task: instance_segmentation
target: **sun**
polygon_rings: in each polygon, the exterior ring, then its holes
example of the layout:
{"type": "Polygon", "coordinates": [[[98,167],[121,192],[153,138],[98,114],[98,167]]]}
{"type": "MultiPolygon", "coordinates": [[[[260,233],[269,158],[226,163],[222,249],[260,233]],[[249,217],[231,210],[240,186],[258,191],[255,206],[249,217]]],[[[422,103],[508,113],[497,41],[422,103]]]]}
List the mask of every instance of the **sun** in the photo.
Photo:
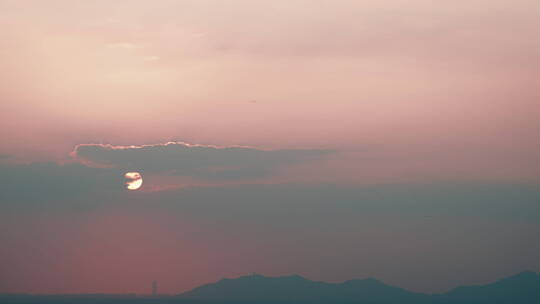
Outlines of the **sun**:
{"type": "Polygon", "coordinates": [[[135,190],[139,189],[142,185],[143,184],[143,180],[141,174],[137,172],[126,172],[124,176],[126,181],[125,182],[126,189],[131,190],[135,190]]]}

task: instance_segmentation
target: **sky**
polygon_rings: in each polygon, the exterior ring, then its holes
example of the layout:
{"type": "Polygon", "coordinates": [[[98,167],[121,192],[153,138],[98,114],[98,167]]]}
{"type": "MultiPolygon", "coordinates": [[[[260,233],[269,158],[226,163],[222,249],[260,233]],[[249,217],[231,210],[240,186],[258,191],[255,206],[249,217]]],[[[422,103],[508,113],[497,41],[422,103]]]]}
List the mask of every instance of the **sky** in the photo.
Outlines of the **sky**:
{"type": "Polygon", "coordinates": [[[533,0],[484,0],[452,1],[404,0],[290,0],[286,1],[152,0],[0,0],[0,292],[61,293],[150,293],[152,280],[157,280],[162,293],[180,293],[201,284],[255,272],[270,276],[298,274],[311,279],[333,282],[371,277],[414,291],[443,292],[462,284],[483,284],[525,270],[540,272],[540,141],[536,140],[540,124],[540,39],[540,2],[533,0]],[[143,178],[142,188],[126,190],[124,174],[137,171],[143,178]]]}

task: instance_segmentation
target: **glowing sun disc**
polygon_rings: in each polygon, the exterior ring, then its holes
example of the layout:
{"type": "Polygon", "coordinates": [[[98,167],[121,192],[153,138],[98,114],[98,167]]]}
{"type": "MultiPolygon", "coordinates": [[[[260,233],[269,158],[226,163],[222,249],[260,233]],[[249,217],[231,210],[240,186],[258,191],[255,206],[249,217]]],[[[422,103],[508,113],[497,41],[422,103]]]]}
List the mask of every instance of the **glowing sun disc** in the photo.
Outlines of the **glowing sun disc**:
{"type": "Polygon", "coordinates": [[[127,172],[124,176],[126,180],[125,185],[128,190],[135,190],[139,189],[142,185],[143,184],[143,180],[141,174],[137,172],[127,172]]]}

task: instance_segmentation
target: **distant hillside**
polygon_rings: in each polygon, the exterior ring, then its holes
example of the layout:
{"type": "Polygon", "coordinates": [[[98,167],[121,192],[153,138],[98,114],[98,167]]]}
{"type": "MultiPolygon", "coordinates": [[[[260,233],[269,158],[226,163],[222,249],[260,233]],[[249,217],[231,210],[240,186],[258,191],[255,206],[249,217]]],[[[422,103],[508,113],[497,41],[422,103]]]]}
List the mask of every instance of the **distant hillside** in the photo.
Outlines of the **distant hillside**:
{"type": "Polygon", "coordinates": [[[540,303],[540,275],[533,272],[524,272],[488,285],[459,287],[447,293],[438,295],[429,295],[411,292],[403,289],[387,285],[375,279],[352,280],[337,284],[312,281],[299,276],[269,277],[258,275],[246,276],[234,279],[224,279],[214,283],[201,286],[178,296],[183,299],[190,299],[213,303],[257,303],[268,304],[272,303],[289,304],[310,304],[327,303],[331,304],[352,303],[367,304],[376,303],[383,304],[387,303],[416,304],[474,304],[485,303],[496,304],[500,303],[517,304],[535,304],[540,303]]]}
{"type": "Polygon", "coordinates": [[[227,303],[357,303],[416,303],[421,300],[425,301],[428,296],[407,291],[403,289],[389,286],[375,279],[353,280],[338,284],[312,281],[299,276],[269,277],[258,275],[252,275],[233,279],[224,279],[216,283],[204,285],[180,295],[181,298],[213,301],[227,303]]]}
{"type": "Polygon", "coordinates": [[[458,287],[447,293],[441,296],[443,303],[452,303],[473,304],[488,303],[492,304],[505,303],[540,303],[540,275],[533,272],[523,272],[514,276],[503,279],[491,284],[475,286],[458,287]]]}
{"type": "Polygon", "coordinates": [[[0,294],[0,303],[22,304],[123,304],[254,304],[397,304],[540,304],[540,275],[533,272],[524,272],[487,285],[458,287],[445,294],[429,295],[411,292],[403,289],[387,285],[375,279],[352,280],[337,284],[312,281],[299,276],[267,277],[259,275],[246,276],[234,279],[224,279],[214,283],[204,285],[177,296],[141,297],[130,295],[57,295],[42,296],[23,294],[0,294]]]}

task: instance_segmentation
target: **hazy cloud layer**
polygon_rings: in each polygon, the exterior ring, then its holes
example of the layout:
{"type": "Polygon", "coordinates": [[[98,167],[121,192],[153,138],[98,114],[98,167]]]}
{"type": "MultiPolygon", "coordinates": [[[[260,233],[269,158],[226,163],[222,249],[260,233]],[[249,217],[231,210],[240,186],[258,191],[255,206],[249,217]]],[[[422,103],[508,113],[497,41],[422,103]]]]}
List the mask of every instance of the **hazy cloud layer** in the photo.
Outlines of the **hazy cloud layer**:
{"type": "Polygon", "coordinates": [[[71,164],[61,165],[51,162],[44,163],[36,163],[17,165],[0,165],[0,200],[6,204],[18,204],[22,202],[41,202],[45,208],[50,208],[50,202],[59,202],[63,205],[69,205],[64,203],[77,196],[90,195],[94,197],[102,193],[110,194],[120,192],[123,188],[123,176],[122,172],[111,168],[90,168],[80,164],[71,164]]]}
{"type": "Polygon", "coordinates": [[[247,147],[221,147],[206,145],[196,145],[180,142],[171,142],[163,144],[134,146],[118,146],[98,144],[83,144],[76,147],[73,154],[78,160],[100,166],[108,166],[128,170],[137,170],[143,172],[167,174],[171,175],[190,176],[199,178],[224,180],[229,179],[247,179],[267,176],[278,168],[306,161],[319,159],[332,152],[328,150],[263,150],[247,147]]]}
{"type": "Polygon", "coordinates": [[[329,281],[374,276],[388,282],[421,291],[441,291],[463,283],[463,273],[467,270],[466,283],[480,283],[527,269],[538,271],[540,246],[537,237],[540,214],[538,200],[540,193],[537,186],[501,184],[497,185],[463,184],[352,186],[324,185],[246,185],[219,187],[203,187],[161,192],[141,192],[123,191],[122,171],[117,168],[90,168],[80,164],[35,163],[0,167],[0,266],[4,280],[0,284],[3,290],[46,292],[60,292],[73,288],[83,291],[102,290],[109,292],[143,286],[159,270],[161,289],[172,294],[221,277],[255,271],[269,275],[296,273],[315,279],[329,281]],[[38,277],[29,265],[37,265],[44,274],[38,277]],[[73,272],[86,274],[73,278],[73,272]],[[88,260],[97,262],[88,267],[88,260]],[[150,255],[153,262],[145,262],[150,255]]]}
{"type": "Polygon", "coordinates": [[[262,184],[194,187],[160,192],[133,192],[124,190],[123,168],[94,168],[75,163],[62,165],[54,163],[34,163],[21,165],[0,165],[0,200],[3,206],[28,202],[42,202],[44,208],[68,207],[81,202],[98,207],[125,203],[140,207],[164,210],[169,214],[179,214],[194,219],[218,221],[243,221],[259,217],[280,222],[288,218],[293,226],[295,220],[316,224],[321,221],[335,219],[344,219],[358,216],[379,215],[403,217],[465,217],[469,218],[535,220],[540,219],[540,190],[536,184],[479,184],[435,183],[422,185],[402,184],[365,185],[299,184],[262,184]]]}

